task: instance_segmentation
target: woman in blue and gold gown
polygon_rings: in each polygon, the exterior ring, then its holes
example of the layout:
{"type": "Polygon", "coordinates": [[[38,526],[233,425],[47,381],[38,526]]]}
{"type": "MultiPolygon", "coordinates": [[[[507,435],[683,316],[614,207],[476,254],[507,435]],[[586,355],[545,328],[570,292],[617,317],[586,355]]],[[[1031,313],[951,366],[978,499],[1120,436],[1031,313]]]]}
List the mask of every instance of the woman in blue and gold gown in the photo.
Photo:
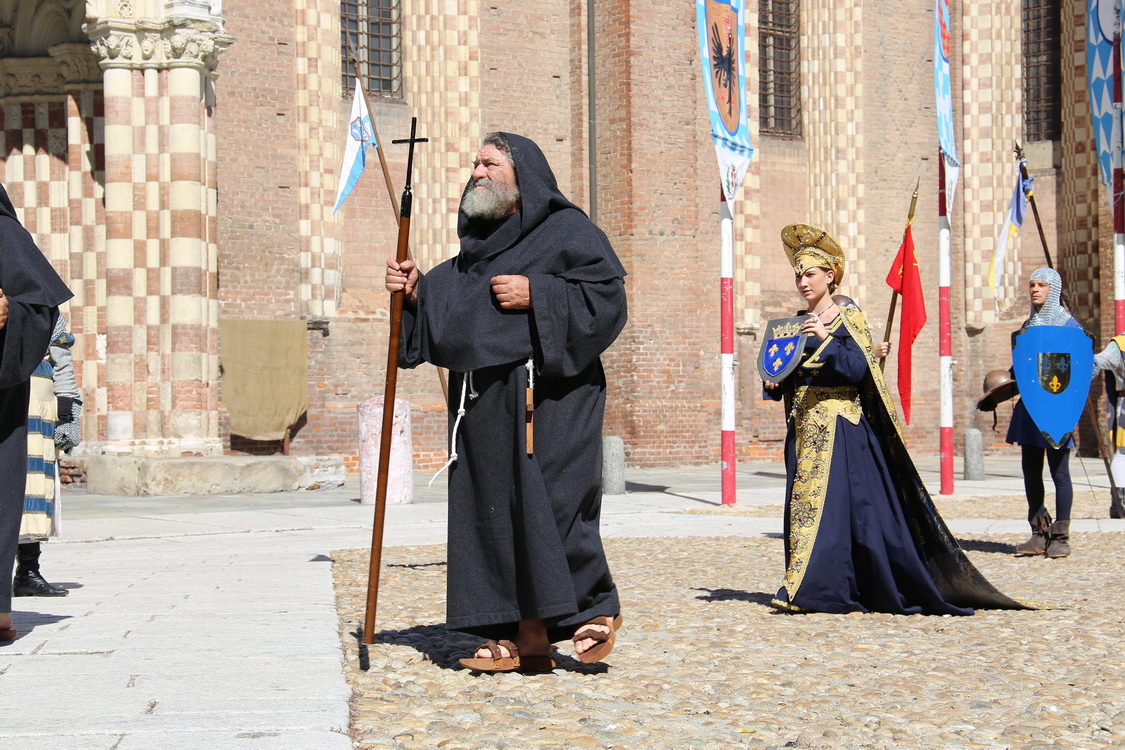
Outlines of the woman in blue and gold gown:
{"type": "Polygon", "coordinates": [[[796,224],[784,228],[782,237],[796,274],[796,286],[808,304],[809,316],[801,330],[809,334],[800,366],[778,385],[765,383],[767,397],[785,400],[787,419],[785,456],[788,479],[785,512],[786,572],[773,604],[785,610],[839,613],[872,611],[905,614],[972,615],[974,608],[1029,608],[999,592],[971,564],[942,521],[905,448],[897,413],[875,359],[876,353],[863,313],[856,307],[840,307],[831,296],[844,274],[844,252],[826,232],[810,225],[796,224]]]}

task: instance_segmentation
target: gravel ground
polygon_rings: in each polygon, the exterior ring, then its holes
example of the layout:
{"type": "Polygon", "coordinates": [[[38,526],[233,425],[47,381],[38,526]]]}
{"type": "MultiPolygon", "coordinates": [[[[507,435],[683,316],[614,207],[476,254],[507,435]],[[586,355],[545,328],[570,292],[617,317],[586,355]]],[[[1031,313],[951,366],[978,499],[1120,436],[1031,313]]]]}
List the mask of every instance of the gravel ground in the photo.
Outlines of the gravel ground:
{"type": "Polygon", "coordinates": [[[1120,595],[1122,533],[1072,534],[1073,556],[1059,560],[1015,558],[1010,552],[1024,535],[961,539],[972,560],[1000,589],[1017,598],[1052,602],[1060,606],[1033,612],[983,611],[966,618],[883,615],[790,615],[767,606],[781,579],[783,550],[780,538],[608,539],[606,549],[623,601],[625,624],[607,664],[580,665],[568,642],[559,644],[558,669],[543,675],[475,675],[456,664],[481,641],[444,630],[445,549],[442,545],[385,549],[376,645],[358,646],[368,567],[367,550],[336,551],[334,569],[347,676],[354,689],[352,733],[358,748],[735,748],[739,747],[956,748],[1125,747],[1125,675],[1120,638],[1125,628],[1125,600],[1120,595]]]}

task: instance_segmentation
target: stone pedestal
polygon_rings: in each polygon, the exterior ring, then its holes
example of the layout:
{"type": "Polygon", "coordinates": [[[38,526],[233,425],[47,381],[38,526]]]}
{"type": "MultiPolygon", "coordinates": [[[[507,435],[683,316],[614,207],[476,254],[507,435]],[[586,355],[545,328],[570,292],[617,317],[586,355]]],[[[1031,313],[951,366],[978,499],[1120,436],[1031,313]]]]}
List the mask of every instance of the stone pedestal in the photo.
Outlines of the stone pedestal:
{"type": "Polygon", "coordinates": [[[610,436],[603,439],[603,467],[602,480],[603,494],[610,495],[624,494],[626,490],[624,471],[625,455],[623,438],[615,436],[610,436]]]}
{"type": "Polygon", "coordinates": [[[964,479],[972,481],[983,481],[985,477],[983,446],[983,439],[980,430],[974,428],[970,428],[965,431],[964,448],[964,479]]]}
{"type": "MultiPolygon", "coordinates": [[[[404,504],[413,502],[412,438],[409,403],[397,398],[395,402],[388,475],[387,504],[404,504]]],[[[384,398],[380,396],[361,402],[358,406],[360,441],[360,476],[361,504],[375,504],[376,498],[384,398]]]]}

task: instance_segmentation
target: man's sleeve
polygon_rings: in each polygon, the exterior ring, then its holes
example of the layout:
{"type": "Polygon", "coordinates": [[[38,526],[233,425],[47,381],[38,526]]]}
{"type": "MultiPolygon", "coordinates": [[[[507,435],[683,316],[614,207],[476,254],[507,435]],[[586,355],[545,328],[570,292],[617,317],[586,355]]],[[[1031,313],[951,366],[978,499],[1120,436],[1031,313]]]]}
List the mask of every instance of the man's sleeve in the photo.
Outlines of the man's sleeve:
{"type": "Polygon", "coordinates": [[[0,390],[28,381],[36,368],[47,354],[51,336],[58,314],[58,308],[26,304],[17,297],[9,297],[9,314],[7,324],[0,331],[0,390]]]}
{"type": "Polygon", "coordinates": [[[529,278],[532,303],[532,335],[537,344],[537,359],[541,359],[539,369],[544,376],[573,377],[588,367],[611,345],[627,321],[627,304],[623,279],[616,278],[603,282],[583,282],[569,281],[547,274],[530,274],[529,278]]]}

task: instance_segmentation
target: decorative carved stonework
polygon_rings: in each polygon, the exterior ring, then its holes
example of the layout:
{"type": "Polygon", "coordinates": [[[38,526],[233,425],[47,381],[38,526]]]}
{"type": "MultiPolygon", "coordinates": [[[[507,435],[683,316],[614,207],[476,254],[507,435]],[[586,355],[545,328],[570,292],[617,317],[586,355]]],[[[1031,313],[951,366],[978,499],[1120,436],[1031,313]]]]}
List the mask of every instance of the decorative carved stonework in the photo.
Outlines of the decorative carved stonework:
{"type": "Polygon", "coordinates": [[[49,54],[57,61],[60,71],[66,82],[68,88],[101,83],[102,75],[97,56],[93,52],[87,44],[59,44],[48,49],[49,54]]]}
{"type": "Polygon", "coordinates": [[[30,59],[46,57],[48,48],[59,44],[72,43],[86,43],[87,39],[82,31],[87,9],[87,0],[0,0],[0,19],[4,20],[0,31],[0,56],[30,59]]]}
{"type": "Polygon", "coordinates": [[[0,58],[0,97],[46,95],[60,95],[66,92],[66,81],[59,69],[59,65],[53,58],[0,58]]]}
{"type": "Polygon", "coordinates": [[[223,32],[220,19],[208,20],[178,16],[163,21],[141,20],[101,19],[87,25],[92,50],[100,59],[100,67],[155,68],[184,67],[197,67],[207,75],[215,75],[219,54],[234,41],[233,37],[223,32]]]}

